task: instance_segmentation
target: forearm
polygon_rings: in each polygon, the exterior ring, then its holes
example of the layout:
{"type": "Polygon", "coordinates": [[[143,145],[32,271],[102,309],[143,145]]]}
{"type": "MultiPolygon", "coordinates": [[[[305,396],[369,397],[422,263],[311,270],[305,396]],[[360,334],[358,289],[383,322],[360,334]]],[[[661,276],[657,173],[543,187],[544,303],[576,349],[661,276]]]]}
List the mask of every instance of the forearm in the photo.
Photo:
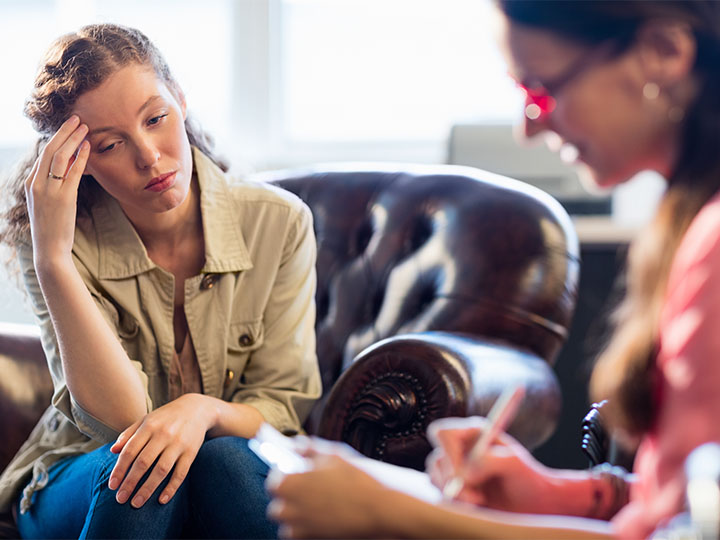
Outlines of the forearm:
{"type": "Polygon", "coordinates": [[[234,403],[207,396],[210,401],[212,417],[210,421],[211,428],[207,432],[209,437],[214,438],[224,436],[236,436],[248,438],[253,437],[261,425],[264,421],[263,415],[254,407],[240,403],[234,403]]]}
{"type": "Polygon", "coordinates": [[[38,279],[56,334],[66,384],[74,400],[88,412],[117,431],[121,431],[147,413],[145,390],[139,376],[118,340],[100,313],[72,261],[68,257],[67,261],[52,264],[46,261],[36,265],[38,279]]]}
{"type": "Polygon", "coordinates": [[[546,507],[542,513],[551,514],[560,514],[572,516],[597,518],[604,514],[605,506],[602,501],[608,501],[612,497],[611,486],[593,477],[589,471],[582,470],[557,470],[549,469],[548,477],[549,485],[547,496],[543,498],[546,507]]]}
{"type": "Polygon", "coordinates": [[[396,491],[388,490],[384,497],[376,498],[374,505],[379,526],[378,537],[417,538],[470,538],[545,539],[550,538],[561,539],[566,538],[571,539],[613,538],[612,530],[608,522],[567,516],[518,514],[476,508],[469,505],[445,503],[438,505],[434,505],[396,491]]]}
{"type": "Polygon", "coordinates": [[[630,475],[623,469],[605,464],[602,468],[598,467],[588,470],[561,470],[542,467],[540,476],[542,480],[541,491],[543,496],[535,496],[532,504],[518,511],[536,514],[552,514],[604,520],[609,520],[628,500],[630,475]]]}

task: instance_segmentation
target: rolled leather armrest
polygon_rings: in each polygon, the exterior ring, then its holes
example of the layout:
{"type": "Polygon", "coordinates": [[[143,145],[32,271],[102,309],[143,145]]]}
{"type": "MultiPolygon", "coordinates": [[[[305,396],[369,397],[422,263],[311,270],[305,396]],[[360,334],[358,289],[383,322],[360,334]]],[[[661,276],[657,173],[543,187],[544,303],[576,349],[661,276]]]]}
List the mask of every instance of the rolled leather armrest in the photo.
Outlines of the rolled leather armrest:
{"type": "Polygon", "coordinates": [[[427,455],[431,449],[426,437],[427,426],[435,419],[454,416],[486,415],[499,394],[509,385],[522,384],[527,393],[516,417],[507,430],[530,450],[545,441],[555,429],[561,406],[561,394],[556,376],[546,361],[529,351],[506,343],[463,334],[443,332],[426,332],[394,336],[379,342],[361,352],[335,383],[322,413],[318,434],[323,437],[346,442],[362,453],[373,458],[422,470],[427,455]]]}

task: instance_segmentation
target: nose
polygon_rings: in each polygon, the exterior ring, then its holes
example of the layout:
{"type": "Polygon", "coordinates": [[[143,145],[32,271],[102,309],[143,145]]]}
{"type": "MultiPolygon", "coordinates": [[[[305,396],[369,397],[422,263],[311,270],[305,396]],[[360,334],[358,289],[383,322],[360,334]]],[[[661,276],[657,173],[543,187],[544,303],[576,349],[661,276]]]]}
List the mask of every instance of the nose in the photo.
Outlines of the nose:
{"type": "Polygon", "coordinates": [[[138,168],[142,169],[146,169],[150,168],[158,162],[160,158],[160,152],[153,140],[147,136],[136,141],[136,163],[138,168]]]}
{"type": "Polygon", "coordinates": [[[526,139],[530,139],[546,130],[550,129],[549,125],[551,113],[540,111],[528,98],[525,102],[525,106],[522,117],[520,135],[526,139]]]}

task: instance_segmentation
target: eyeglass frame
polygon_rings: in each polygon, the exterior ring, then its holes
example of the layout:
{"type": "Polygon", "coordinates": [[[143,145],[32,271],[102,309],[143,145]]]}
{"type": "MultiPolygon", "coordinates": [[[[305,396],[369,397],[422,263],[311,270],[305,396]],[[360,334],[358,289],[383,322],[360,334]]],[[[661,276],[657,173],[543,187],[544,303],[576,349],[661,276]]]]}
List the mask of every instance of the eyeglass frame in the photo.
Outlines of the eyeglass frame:
{"type": "Polygon", "coordinates": [[[530,120],[537,120],[550,114],[554,111],[557,105],[556,95],[561,92],[569,84],[598,61],[611,58],[624,49],[624,42],[612,39],[590,48],[573,61],[564,71],[555,77],[549,82],[541,83],[537,81],[526,82],[515,79],[515,83],[523,92],[530,103],[526,104],[523,115],[530,120]],[[533,117],[528,110],[531,105],[535,105],[539,111],[537,115],[533,117]]]}

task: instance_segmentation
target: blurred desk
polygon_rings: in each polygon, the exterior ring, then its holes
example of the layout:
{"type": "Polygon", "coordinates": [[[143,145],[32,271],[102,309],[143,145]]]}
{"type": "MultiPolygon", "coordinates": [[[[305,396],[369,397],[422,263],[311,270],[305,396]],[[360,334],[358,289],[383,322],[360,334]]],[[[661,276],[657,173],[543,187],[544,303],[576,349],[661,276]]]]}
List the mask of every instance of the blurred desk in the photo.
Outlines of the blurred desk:
{"type": "Polygon", "coordinates": [[[606,215],[589,215],[587,216],[572,216],[572,220],[580,242],[582,246],[589,246],[608,245],[617,247],[629,244],[637,234],[639,230],[638,226],[620,224],[610,216],[606,215]]]}

